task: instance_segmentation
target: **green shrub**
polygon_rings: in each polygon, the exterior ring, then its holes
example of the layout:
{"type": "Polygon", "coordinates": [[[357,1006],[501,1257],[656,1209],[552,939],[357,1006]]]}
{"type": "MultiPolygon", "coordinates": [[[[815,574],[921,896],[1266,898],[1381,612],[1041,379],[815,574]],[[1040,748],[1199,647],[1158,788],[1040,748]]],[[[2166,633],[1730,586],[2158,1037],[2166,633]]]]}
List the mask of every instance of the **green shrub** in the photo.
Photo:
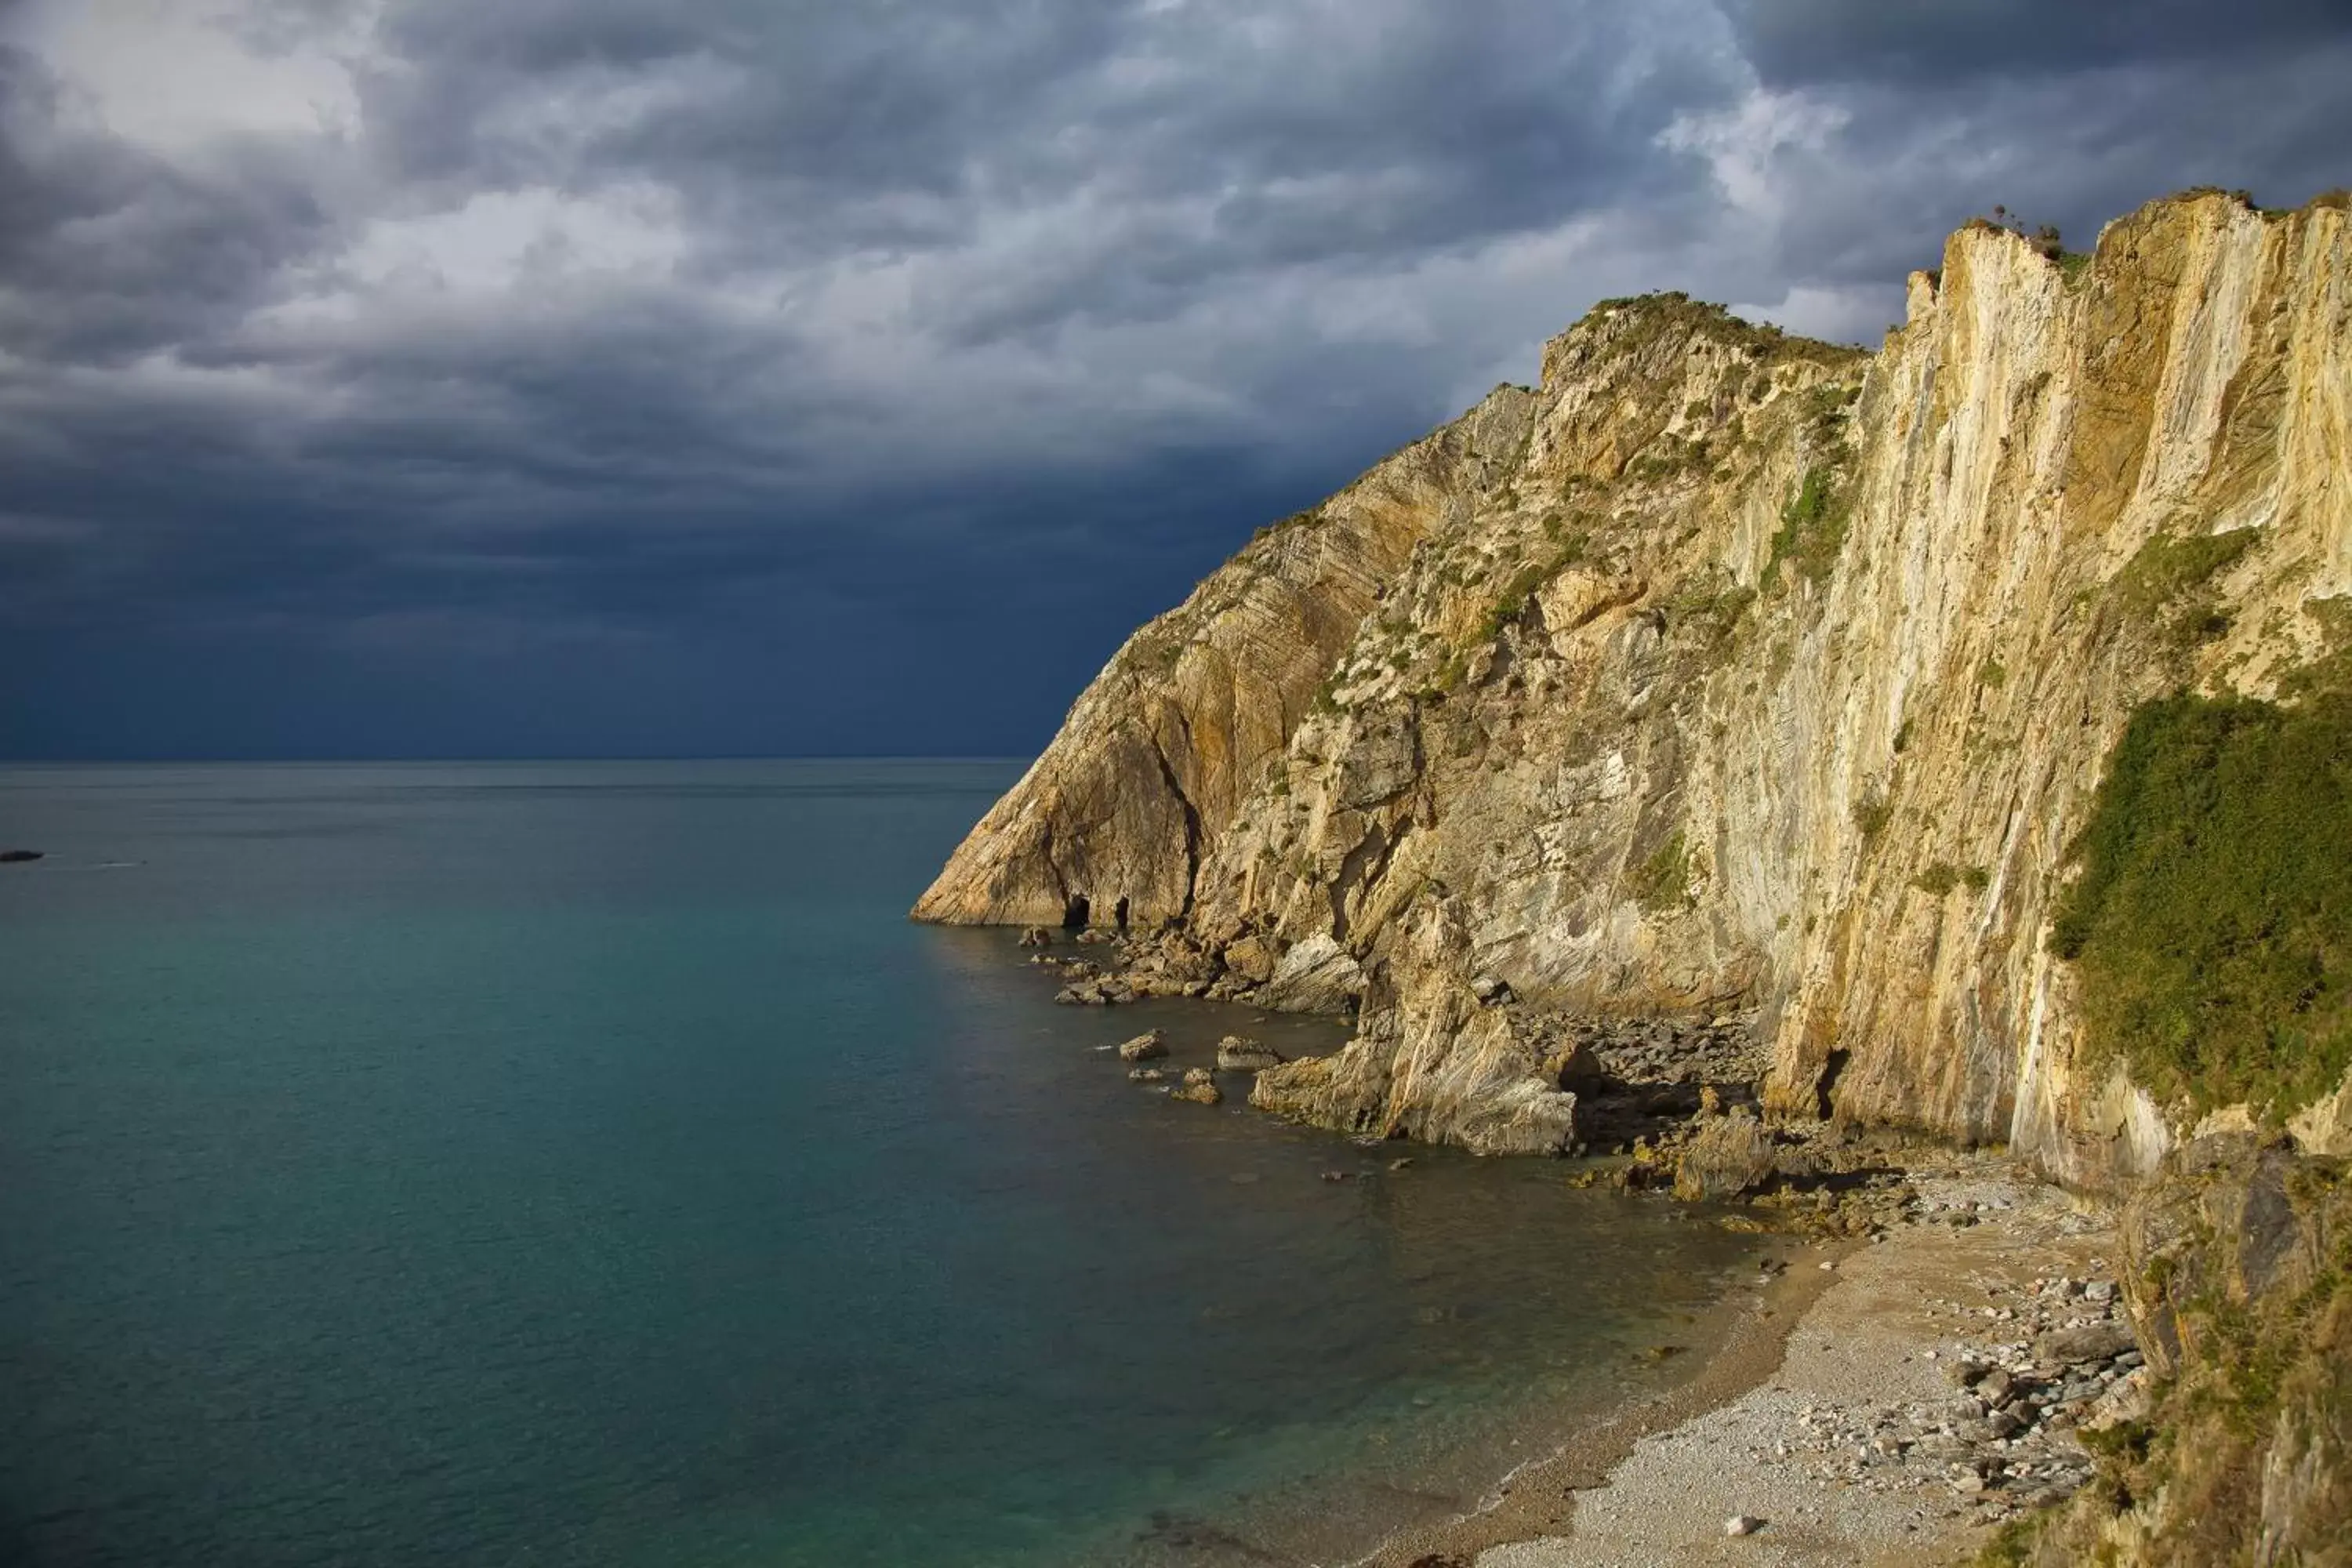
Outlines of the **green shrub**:
{"type": "Polygon", "coordinates": [[[1537,590],[1581,556],[1589,537],[1580,532],[1570,536],[1540,560],[1526,563],[1507,582],[1474,635],[1471,646],[1481,646],[1494,640],[1505,627],[1518,621],[1537,590]]]}
{"type": "Polygon", "coordinates": [[[2282,1117],[2334,1088],[2352,1062],[2352,695],[2338,689],[2293,710],[2258,701],[2179,695],[2142,706],[2115,750],[2074,855],[2083,872],[2061,900],[2051,931],[2052,951],[2079,965],[2086,1045],[2096,1060],[2122,1060],[2151,1091],[2208,1106],[2248,1100],[2282,1117]]]}
{"type": "Polygon", "coordinates": [[[1956,867],[1947,862],[1937,861],[1926,868],[1912,879],[1913,887],[1933,897],[1942,898],[1958,887],[1964,887],[1972,891],[1981,891],[1990,885],[1990,873],[1985,868],[1974,866],[1956,867]]]}
{"type": "Polygon", "coordinates": [[[2257,541],[2257,531],[2248,527],[2215,534],[2182,537],[2158,532],[2143,544],[2111,583],[2112,602],[2127,622],[2158,620],[2174,603],[2201,588],[2211,577],[2239,559],[2257,541]]]}
{"type": "Polygon", "coordinates": [[[1886,826],[1893,815],[1893,807],[1883,793],[1873,789],[1857,798],[1851,808],[1853,822],[1865,839],[1874,838],[1886,826]]]}
{"type": "Polygon", "coordinates": [[[1846,500],[1837,492],[1835,472],[1826,465],[1816,465],[1807,470],[1797,494],[1783,510],[1780,527],[1773,538],[1767,571],[1768,578],[1783,560],[1792,562],[1800,574],[1813,581],[1825,577],[1834,566],[1847,534],[1849,519],[1846,500]]]}
{"type": "Polygon", "coordinates": [[[2026,1568],[2035,1561],[2036,1545],[2051,1517],[2044,1513],[2034,1513],[2006,1521],[1986,1540],[1973,1562],[1972,1568],[2026,1568]]]}
{"type": "Polygon", "coordinates": [[[1686,908],[1690,902],[1687,851],[1684,833],[1678,828],[1633,872],[1629,889],[1638,904],[1647,912],[1656,915],[1686,908]]]}
{"type": "Polygon", "coordinates": [[[1813,386],[1806,395],[1805,407],[1810,433],[1816,442],[1832,444],[1842,439],[1848,414],[1860,396],[1860,384],[1843,384],[1831,383],[1813,386]]]}

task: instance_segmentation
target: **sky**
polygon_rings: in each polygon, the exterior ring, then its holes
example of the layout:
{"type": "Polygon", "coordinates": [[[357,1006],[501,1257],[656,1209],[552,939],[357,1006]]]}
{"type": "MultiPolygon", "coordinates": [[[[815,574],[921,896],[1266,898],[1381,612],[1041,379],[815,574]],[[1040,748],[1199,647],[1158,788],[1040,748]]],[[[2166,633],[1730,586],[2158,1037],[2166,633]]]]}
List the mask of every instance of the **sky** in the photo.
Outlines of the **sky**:
{"type": "Polygon", "coordinates": [[[2102,223],[2168,191],[2210,183],[2286,205],[2352,181],[2352,0],[2051,5],[2048,0],[0,0],[0,758],[1031,754],[1117,645],[1272,518],[1305,506],[1504,381],[1534,381],[1539,345],[1601,297],[1675,288],[1801,331],[1874,344],[1948,230],[1997,204],[2085,245],[2102,223]]]}

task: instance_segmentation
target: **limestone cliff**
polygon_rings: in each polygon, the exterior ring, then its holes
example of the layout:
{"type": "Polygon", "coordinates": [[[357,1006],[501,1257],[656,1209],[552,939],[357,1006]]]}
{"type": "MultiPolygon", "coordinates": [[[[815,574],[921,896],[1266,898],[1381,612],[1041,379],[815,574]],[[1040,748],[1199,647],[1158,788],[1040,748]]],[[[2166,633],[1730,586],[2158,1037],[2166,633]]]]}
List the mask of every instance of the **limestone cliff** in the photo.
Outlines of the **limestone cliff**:
{"type": "Polygon", "coordinates": [[[972,833],[915,912],[949,921],[1060,922],[1067,914],[1156,929],[1269,1005],[1361,998],[1358,1038],[1339,1055],[1261,1074],[1258,1102],[1321,1121],[1505,1149],[1561,1146],[1573,1138],[1573,1097],[1547,1078],[1528,1033],[1486,1006],[1500,981],[1526,1010],[1710,1016],[1753,1008],[1770,1049],[1769,1108],[1907,1123],[1970,1141],[2007,1141],[2058,1175],[2090,1183],[2152,1170],[2179,1118],[2119,1076],[2083,1069],[2071,976],[2044,940],[2068,854],[2109,750],[2137,704],[2179,687],[2263,695],[2328,647],[2336,599],[2352,587],[2352,230],[2340,200],[2271,214],[2215,193],[2165,200],[2107,226],[2092,257],[2055,258],[1988,224],[1953,235],[1937,272],[1913,275],[1906,320],[1874,355],[1792,339],[1672,295],[1604,303],[1546,348],[1539,389],[1506,388],[1309,512],[1274,527],[1128,645],[1081,697],[1053,746],[972,833]]]}

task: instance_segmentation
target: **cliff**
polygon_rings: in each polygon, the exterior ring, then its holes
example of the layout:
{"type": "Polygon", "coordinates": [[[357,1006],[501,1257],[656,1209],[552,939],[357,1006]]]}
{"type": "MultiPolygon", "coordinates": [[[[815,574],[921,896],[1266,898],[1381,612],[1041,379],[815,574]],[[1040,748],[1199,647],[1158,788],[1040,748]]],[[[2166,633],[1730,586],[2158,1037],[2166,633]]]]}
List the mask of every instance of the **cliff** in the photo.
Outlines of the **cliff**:
{"type": "Polygon", "coordinates": [[[1256,1101],[1317,1121],[1510,1151],[1573,1143],[1576,1098],[1544,1064],[1540,1018],[1569,1014],[1752,1019],[1771,1060],[1763,1096],[1771,1112],[1901,1123],[1972,1142],[2000,1142],[2072,1183],[2124,1183],[2147,1173],[2206,1109],[2134,1080],[2128,1061],[2086,1047],[2079,975],[2048,939],[2107,759],[2137,710],[2175,689],[2275,699],[2340,646],[2352,558],[2352,216],[2336,199],[2279,214],[2210,193],[2159,202],[2107,226],[2089,258],[2055,258],[1989,224],[1958,232],[1875,354],[1801,341],[1672,295],[1603,303],[1545,349],[1538,389],[1505,388],[1311,510],[1273,527],[1125,647],[1079,699],[1054,744],[966,840],[915,913],[944,921],[1127,924],[1231,993],[1278,1006],[1358,1005],[1358,1037],[1339,1054],[1262,1073],[1256,1101]]]}

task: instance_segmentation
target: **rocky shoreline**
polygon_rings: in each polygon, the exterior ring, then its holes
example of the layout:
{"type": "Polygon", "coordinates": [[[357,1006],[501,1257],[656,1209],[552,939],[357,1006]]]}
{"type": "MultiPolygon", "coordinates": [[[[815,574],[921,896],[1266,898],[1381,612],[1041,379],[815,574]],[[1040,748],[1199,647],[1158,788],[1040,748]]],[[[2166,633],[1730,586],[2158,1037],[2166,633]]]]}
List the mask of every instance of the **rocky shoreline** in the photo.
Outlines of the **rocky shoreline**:
{"type": "Polygon", "coordinates": [[[2095,1473],[2092,1442],[2145,1411],[2147,1376],[2119,1302],[2116,1220],[2023,1174],[2000,1156],[1914,1149],[1904,1197],[1862,1239],[1790,1235],[1785,1273],[1759,1276],[1740,1331],[1677,1397],[1601,1432],[1566,1435],[1559,1452],[1515,1474],[1473,1515],[1394,1539],[1364,1561],[1368,1568],[1554,1568],[1635,1563],[1903,1564],[1965,1562],[2006,1523],[2070,1497],[2095,1473]]]}
{"type": "MultiPolygon", "coordinates": [[[[1577,1016],[1528,1005],[1500,980],[1482,975],[1471,986],[1479,1010],[1499,1023],[1520,1058],[1519,1068],[1561,1097],[1561,1111],[1539,1146],[1473,1151],[1628,1156],[1633,1163],[1619,1179],[1632,1187],[1675,1184],[1677,1153],[1696,1138],[1699,1117],[1723,1111],[1755,1113],[1769,1060],[1752,1009],[1692,1018],[1577,1016]]],[[[1132,936],[1093,930],[1066,932],[1031,926],[1018,939],[1031,963],[1061,982],[1053,1000],[1063,1005],[1115,1007],[1150,998],[1192,998],[1345,1016],[1353,1011],[1344,994],[1319,1009],[1283,1005],[1297,998],[1226,965],[1178,935],[1132,936]]],[[[1726,1189],[1727,1174],[1717,1170],[1696,1195],[1730,1196],[1778,1173],[1807,1181],[1818,1173],[1819,1160],[1790,1152],[1726,1189]]],[[[1250,1073],[1293,1065],[1250,1041],[1235,1038],[1219,1055],[1217,1071],[1250,1073]]],[[[1328,1119],[1291,1103],[1286,1089],[1271,1083],[1251,1094],[1254,1105],[1297,1120],[1327,1124],[1328,1119]]],[[[1360,1125],[1348,1131],[1388,1136],[1399,1130],[1360,1125]]],[[[1147,1068],[1131,1076],[1154,1083],[1161,1079],[1147,1068]]]]}
{"type": "MultiPolygon", "coordinates": [[[[1799,1564],[1959,1560],[2002,1523],[2065,1500],[2095,1473],[2088,1439],[2147,1415],[2149,1377],[2116,1274],[2119,1219],[2032,1176],[2008,1159],[1830,1121],[1766,1124],[1756,1109],[1765,1058],[1747,1017],[1693,1020],[1571,1017],[1525,1009],[1528,1032],[1554,1046],[1544,1065],[1580,1110],[1568,1181],[1697,1204],[1712,1223],[1780,1238],[1755,1278],[1725,1305],[1738,1320],[1721,1350],[1664,1401],[1627,1413],[1601,1430],[1562,1434],[1557,1454],[1518,1470],[1473,1514],[1402,1535],[1362,1561],[1370,1568],[1565,1568],[1590,1563],[1722,1561],[1799,1564]]],[[[1170,994],[1164,972],[1127,967],[1154,946],[1097,931],[1070,935],[1027,931],[1033,963],[1068,981],[1055,1000],[1082,1006],[1170,994]]],[[[1182,1102],[1221,1103],[1220,1079],[1284,1065],[1279,1053],[1240,1036],[1220,1041],[1213,1068],[1171,1068],[1159,1029],[1103,1048],[1139,1084],[1182,1102]]],[[[1481,1005],[1520,1012],[1518,1000],[1498,986],[1481,1005]]]]}

